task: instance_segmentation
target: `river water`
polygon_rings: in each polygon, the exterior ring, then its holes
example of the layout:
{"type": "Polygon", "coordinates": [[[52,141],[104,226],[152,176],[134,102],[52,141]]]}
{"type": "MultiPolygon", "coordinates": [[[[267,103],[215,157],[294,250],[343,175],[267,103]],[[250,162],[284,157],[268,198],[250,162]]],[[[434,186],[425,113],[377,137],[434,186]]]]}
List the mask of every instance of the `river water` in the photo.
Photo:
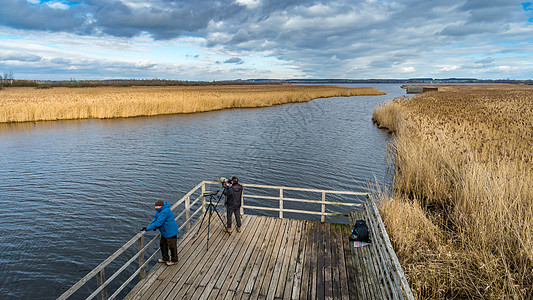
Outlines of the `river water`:
{"type": "Polygon", "coordinates": [[[0,125],[0,270],[0,299],[54,299],[89,272],[151,221],[154,201],[160,199],[174,203],[202,180],[216,180],[220,177],[239,176],[241,183],[247,183],[354,191],[365,191],[368,183],[391,181],[386,161],[386,151],[389,134],[377,128],[370,119],[375,105],[405,94],[400,85],[370,85],[386,92],[386,96],[369,96],[329,98],[265,108],[239,109],[193,114],[101,120],[59,121],[0,125]]]}

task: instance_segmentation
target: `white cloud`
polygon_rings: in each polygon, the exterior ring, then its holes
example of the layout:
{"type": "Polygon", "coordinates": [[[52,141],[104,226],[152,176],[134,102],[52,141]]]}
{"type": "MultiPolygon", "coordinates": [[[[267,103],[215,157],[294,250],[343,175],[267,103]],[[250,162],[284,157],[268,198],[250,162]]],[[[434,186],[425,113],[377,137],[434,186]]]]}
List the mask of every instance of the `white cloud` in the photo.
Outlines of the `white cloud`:
{"type": "Polygon", "coordinates": [[[237,3],[241,5],[243,5],[247,7],[252,9],[257,7],[262,4],[260,0],[236,0],[237,3]]]}
{"type": "Polygon", "coordinates": [[[51,2],[46,2],[46,3],[50,8],[62,10],[67,10],[69,7],[69,5],[65,3],[57,1],[49,1],[51,2]]]}
{"type": "Polygon", "coordinates": [[[415,68],[413,67],[403,67],[402,70],[402,72],[407,73],[415,72],[415,68]]]}
{"type": "Polygon", "coordinates": [[[446,66],[441,68],[440,70],[443,71],[447,72],[456,70],[460,68],[459,66],[455,65],[451,66],[446,66]]]}
{"type": "Polygon", "coordinates": [[[517,67],[505,66],[499,66],[495,68],[500,71],[505,71],[505,72],[519,69],[517,67]]]}

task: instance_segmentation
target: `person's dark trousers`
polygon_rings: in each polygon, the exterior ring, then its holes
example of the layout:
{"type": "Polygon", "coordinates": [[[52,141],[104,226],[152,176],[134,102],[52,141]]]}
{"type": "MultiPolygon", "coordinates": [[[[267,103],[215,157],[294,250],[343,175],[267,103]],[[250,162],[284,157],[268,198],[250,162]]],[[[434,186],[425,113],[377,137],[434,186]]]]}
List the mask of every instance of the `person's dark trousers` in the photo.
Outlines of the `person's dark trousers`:
{"type": "Polygon", "coordinates": [[[242,224],[241,223],[240,208],[233,208],[227,207],[227,228],[231,228],[232,226],[232,217],[233,213],[235,215],[236,223],[237,227],[241,227],[242,224]]]}
{"type": "Polygon", "coordinates": [[[162,255],[162,260],[167,261],[178,262],[177,249],[177,235],[172,237],[168,238],[161,236],[160,243],[160,247],[162,255]],[[170,260],[169,257],[169,249],[170,251],[170,260]]]}

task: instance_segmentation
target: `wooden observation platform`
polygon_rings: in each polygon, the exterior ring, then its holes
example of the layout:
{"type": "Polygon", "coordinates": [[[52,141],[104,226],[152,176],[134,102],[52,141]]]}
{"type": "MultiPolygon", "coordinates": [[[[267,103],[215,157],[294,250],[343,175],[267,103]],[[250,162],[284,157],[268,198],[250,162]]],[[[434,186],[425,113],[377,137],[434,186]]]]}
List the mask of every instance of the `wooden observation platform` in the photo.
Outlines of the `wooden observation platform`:
{"type": "Polygon", "coordinates": [[[206,210],[206,186],[218,184],[214,182],[202,182],[172,206],[180,229],[186,231],[178,241],[178,264],[170,266],[154,262],[160,255],[157,250],[145,261],[145,253],[151,244],[160,239],[158,235],[144,246],[144,233],[140,233],[87,275],[58,299],[65,299],[74,294],[93,277],[97,277],[97,288],[88,298],[113,299],[119,297],[120,293],[135,278],[138,282],[124,298],[131,299],[414,299],[395,255],[380,217],[373,200],[365,193],[251,185],[245,185],[242,211],[274,211],[276,216],[263,216],[247,213],[242,216],[242,232],[226,233],[221,219],[214,212],[209,223],[209,214],[206,210]],[[351,207],[347,221],[352,224],[358,219],[366,219],[373,243],[365,247],[355,248],[353,242],[349,241],[351,224],[325,223],[326,217],[339,218],[341,214],[327,211],[329,206],[351,207]],[[105,267],[132,246],[137,241],[137,253],[107,280],[103,271],[105,267]],[[136,260],[139,266],[112,295],[108,296],[107,285],[136,260]],[[246,205],[248,199],[259,199],[276,202],[278,206],[258,206],[246,205]],[[305,214],[319,216],[321,220],[287,219],[284,214],[298,215],[305,214]],[[294,198],[294,193],[319,194],[318,200],[294,198]],[[287,202],[297,203],[299,207],[314,206],[320,208],[318,212],[292,208],[287,202]],[[362,197],[363,201],[341,201],[335,197],[340,195],[347,197],[362,197]],[[276,195],[272,196],[258,190],[276,191],[276,195]],[[178,205],[184,206],[182,213],[176,214],[178,205]],[[151,260],[153,266],[147,274],[146,267],[151,260]],[[200,214],[208,216],[202,223],[200,214]],[[199,196],[191,202],[196,192],[199,196]]]}

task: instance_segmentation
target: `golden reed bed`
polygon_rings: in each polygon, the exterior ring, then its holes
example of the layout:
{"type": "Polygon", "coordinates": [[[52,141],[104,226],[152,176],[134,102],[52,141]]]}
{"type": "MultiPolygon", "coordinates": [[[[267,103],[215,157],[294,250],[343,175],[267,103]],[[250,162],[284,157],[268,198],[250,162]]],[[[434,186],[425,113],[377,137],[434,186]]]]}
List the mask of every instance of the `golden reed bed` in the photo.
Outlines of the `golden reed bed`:
{"type": "Polygon", "coordinates": [[[383,218],[412,288],[419,299],[533,299],[533,85],[491,85],[487,86],[450,86],[416,96],[412,100],[399,98],[375,108],[373,118],[381,126],[389,128],[396,133],[392,154],[395,170],[394,195],[382,195],[381,208],[383,218]]]}
{"type": "Polygon", "coordinates": [[[96,118],[112,118],[200,112],[232,108],[257,107],[269,106],[293,102],[304,102],[318,98],[344,96],[373,95],[381,95],[386,94],[374,88],[356,88],[320,85],[241,85],[225,86],[138,87],[109,87],[36,89],[32,88],[10,88],[0,91],[0,123],[52,120],[96,118]]]}

